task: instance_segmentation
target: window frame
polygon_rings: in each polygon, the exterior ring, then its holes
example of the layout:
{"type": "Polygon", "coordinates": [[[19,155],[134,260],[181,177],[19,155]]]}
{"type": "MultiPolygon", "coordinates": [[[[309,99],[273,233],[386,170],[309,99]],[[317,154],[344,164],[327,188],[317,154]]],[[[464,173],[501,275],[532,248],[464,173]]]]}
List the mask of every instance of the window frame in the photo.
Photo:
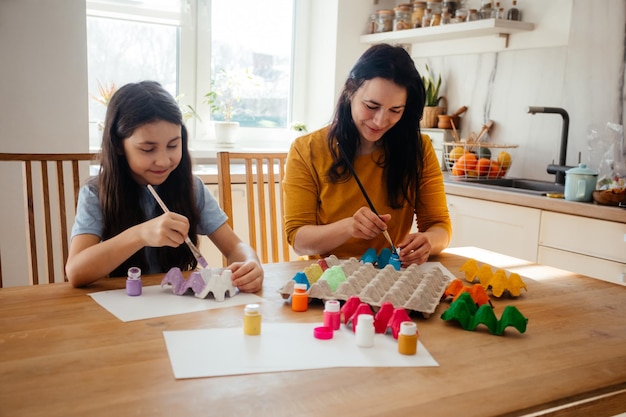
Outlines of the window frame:
{"type": "MultiPolygon", "coordinates": [[[[190,148],[200,150],[210,148],[215,142],[212,126],[210,108],[204,101],[204,95],[209,91],[211,66],[211,43],[210,20],[211,0],[180,0],[182,5],[179,12],[149,9],[138,6],[119,4],[109,0],[86,0],[86,16],[96,16],[150,23],[157,23],[179,27],[179,44],[177,92],[180,97],[181,104],[194,106],[200,117],[201,122],[196,118],[189,119],[186,124],[190,139],[190,148]],[[199,77],[201,73],[209,76],[199,77]]],[[[286,128],[262,128],[240,127],[239,137],[242,147],[254,146],[254,143],[264,143],[264,147],[282,147],[290,143],[294,136],[289,127],[293,122],[306,123],[302,118],[305,112],[304,93],[295,93],[304,90],[299,86],[304,86],[304,78],[295,76],[306,67],[307,53],[296,53],[306,49],[304,32],[309,25],[307,10],[309,0],[293,0],[291,79],[290,91],[288,99],[288,120],[286,128]]]]}

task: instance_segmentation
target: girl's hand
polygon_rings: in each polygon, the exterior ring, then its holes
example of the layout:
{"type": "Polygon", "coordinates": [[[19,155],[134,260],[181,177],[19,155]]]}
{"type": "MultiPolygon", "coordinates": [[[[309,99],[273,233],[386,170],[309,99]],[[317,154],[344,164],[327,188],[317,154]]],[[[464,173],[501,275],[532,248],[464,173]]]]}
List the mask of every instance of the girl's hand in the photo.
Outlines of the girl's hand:
{"type": "Polygon", "coordinates": [[[407,235],[398,246],[400,249],[400,261],[404,267],[412,264],[416,264],[420,265],[427,261],[431,253],[432,247],[430,240],[426,234],[417,232],[417,233],[407,235]]]}
{"type": "Polygon", "coordinates": [[[228,267],[232,272],[232,282],[240,291],[244,292],[253,293],[259,291],[262,287],[264,273],[260,264],[254,261],[247,261],[245,262],[234,262],[228,267]]]}
{"type": "Polygon", "coordinates": [[[188,220],[185,216],[175,213],[169,212],[155,218],[142,223],[140,231],[145,246],[158,247],[168,246],[173,247],[178,247],[184,242],[189,230],[189,224],[188,220]]]}
{"type": "Polygon", "coordinates": [[[391,214],[386,214],[379,216],[377,215],[367,207],[362,207],[356,211],[352,217],[351,233],[351,237],[369,240],[373,239],[387,229],[386,222],[391,219],[391,214]]]}

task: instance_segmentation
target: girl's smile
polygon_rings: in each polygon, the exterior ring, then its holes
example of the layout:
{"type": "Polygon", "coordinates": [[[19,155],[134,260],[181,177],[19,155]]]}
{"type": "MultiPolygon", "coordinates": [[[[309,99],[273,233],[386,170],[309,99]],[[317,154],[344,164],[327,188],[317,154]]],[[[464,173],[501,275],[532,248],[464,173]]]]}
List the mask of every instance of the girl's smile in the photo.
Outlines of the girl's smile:
{"type": "Polygon", "coordinates": [[[172,171],[178,166],[182,158],[182,147],[181,126],[161,120],[139,126],[132,135],[123,141],[123,147],[133,178],[140,184],[145,185],[149,184],[158,185],[164,182],[172,171]]]}

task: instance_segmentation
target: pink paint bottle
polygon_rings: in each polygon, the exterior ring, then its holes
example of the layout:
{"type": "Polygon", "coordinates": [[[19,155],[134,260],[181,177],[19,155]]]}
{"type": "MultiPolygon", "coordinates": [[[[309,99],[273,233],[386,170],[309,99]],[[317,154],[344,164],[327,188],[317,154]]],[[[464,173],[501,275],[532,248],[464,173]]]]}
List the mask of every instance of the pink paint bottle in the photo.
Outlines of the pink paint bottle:
{"type": "Polygon", "coordinates": [[[339,301],[335,300],[329,300],[325,302],[325,307],[323,317],[324,326],[332,329],[333,330],[338,330],[340,327],[340,315],[341,317],[340,309],[340,305],[339,301]]]}

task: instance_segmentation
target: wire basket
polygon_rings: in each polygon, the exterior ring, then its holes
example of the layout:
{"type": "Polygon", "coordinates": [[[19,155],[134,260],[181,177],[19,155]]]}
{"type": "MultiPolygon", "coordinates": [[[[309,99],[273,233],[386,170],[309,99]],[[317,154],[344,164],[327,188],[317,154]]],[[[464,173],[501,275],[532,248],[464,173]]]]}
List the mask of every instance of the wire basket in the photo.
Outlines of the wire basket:
{"type": "Polygon", "coordinates": [[[484,143],[444,142],[444,160],[447,168],[453,177],[462,178],[471,178],[496,179],[504,177],[509,170],[512,164],[514,151],[519,145],[511,145],[484,143]]]}

